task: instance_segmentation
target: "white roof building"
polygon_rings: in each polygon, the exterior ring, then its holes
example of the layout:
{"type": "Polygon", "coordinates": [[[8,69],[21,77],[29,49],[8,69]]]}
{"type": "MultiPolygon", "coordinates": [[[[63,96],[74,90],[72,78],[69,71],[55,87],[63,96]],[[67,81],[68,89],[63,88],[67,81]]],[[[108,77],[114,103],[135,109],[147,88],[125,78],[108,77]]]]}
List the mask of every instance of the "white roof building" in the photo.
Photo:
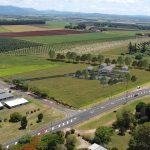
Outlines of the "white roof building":
{"type": "Polygon", "coordinates": [[[21,105],[27,104],[29,101],[23,98],[16,98],[18,99],[14,99],[9,101],[4,102],[6,106],[9,106],[7,107],[11,108],[21,105]]]}
{"type": "Polygon", "coordinates": [[[0,101],[0,108],[3,108],[3,105],[0,101]]]}
{"type": "Polygon", "coordinates": [[[94,144],[88,147],[89,150],[107,150],[107,149],[99,145],[94,143],[94,144]]]}

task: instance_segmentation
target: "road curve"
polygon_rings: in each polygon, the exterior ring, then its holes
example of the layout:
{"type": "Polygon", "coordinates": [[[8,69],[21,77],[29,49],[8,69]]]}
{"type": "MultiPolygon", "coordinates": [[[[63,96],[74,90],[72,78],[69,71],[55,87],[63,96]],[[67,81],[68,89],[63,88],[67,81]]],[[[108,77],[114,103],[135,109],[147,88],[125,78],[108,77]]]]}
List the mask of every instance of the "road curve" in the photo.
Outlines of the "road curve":
{"type": "MultiPolygon", "coordinates": [[[[145,96],[150,95],[150,88],[146,88],[148,89],[144,89],[133,92],[114,98],[113,99],[108,101],[104,103],[93,107],[89,109],[84,110],[73,116],[66,119],[60,121],[54,124],[49,124],[48,126],[44,127],[43,128],[39,130],[35,130],[35,131],[30,133],[31,136],[39,135],[48,133],[53,132],[64,129],[65,128],[73,127],[73,126],[90,119],[93,117],[94,117],[108,111],[116,108],[121,105],[123,105],[129,102],[131,102],[137,99],[145,96]]],[[[3,146],[6,148],[10,148],[9,147],[17,144],[19,139],[18,137],[17,139],[16,139],[4,144],[3,146]]]]}

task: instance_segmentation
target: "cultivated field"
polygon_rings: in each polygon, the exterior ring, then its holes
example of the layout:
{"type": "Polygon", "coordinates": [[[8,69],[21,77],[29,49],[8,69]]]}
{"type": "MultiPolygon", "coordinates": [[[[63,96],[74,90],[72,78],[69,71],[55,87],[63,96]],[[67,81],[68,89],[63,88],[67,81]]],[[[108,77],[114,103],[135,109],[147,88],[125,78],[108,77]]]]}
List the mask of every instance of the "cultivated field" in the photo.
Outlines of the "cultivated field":
{"type": "Polygon", "coordinates": [[[43,28],[42,26],[38,27],[39,26],[25,25],[5,25],[0,27],[2,28],[8,32],[20,32],[35,31],[44,31],[49,29],[47,28],[43,28]]]}
{"type": "Polygon", "coordinates": [[[8,109],[0,110],[0,119],[2,120],[7,119],[7,121],[6,122],[2,121],[0,124],[0,136],[1,134],[0,142],[1,144],[6,143],[6,142],[22,136],[29,133],[30,132],[35,130],[36,129],[40,128],[44,125],[46,125],[49,123],[54,122],[60,119],[61,117],[61,120],[64,116],[62,113],[55,109],[51,108],[49,108],[49,106],[43,104],[39,101],[35,100],[30,100],[30,103],[26,105],[16,108],[12,109],[8,111],[8,109]],[[29,114],[27,116],[28,124],[28,128],[25,130],[19,130],[20,126],[20,123],[11,123],[9,122],[10,114],[14,112],[18,112],[24,116],[26,116],[26,112],[29,112],[29,114]],[[37,116],[39,113],[43,113],[44,117],[42,122],[40,123],[36,123],[37,119],[37,116]],[[32,114],[31,112],[32,110],[33,112],[32,114]],[[39,109],[41,110],[38,110],[39,109]]]}

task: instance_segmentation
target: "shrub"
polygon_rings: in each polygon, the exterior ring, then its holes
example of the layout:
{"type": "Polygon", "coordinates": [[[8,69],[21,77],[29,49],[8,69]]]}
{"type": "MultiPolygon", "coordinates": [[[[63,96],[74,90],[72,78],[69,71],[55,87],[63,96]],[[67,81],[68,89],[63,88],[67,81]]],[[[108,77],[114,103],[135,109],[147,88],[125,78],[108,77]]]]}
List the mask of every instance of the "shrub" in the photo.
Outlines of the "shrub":
{"type": "Polygon", "coordinates": [[[10,120],[8,121],[16,123],[17,122],[21,121],[22,117],[22,115],[20,113],[16,112],[12,113],[10,116],[10,120]]]}

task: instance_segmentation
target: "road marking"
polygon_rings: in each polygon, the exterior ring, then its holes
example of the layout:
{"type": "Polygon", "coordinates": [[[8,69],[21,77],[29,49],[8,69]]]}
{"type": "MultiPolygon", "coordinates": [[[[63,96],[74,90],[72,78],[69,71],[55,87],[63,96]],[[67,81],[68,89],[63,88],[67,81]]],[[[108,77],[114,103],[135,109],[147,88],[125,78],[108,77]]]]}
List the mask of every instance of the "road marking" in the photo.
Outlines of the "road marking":
{"type": "Polygon", "coordinates": [[[8,149],[9,147],[9,145],[5,147],[8,149]]]}
{"type": "Polygon", "coordinates": [[[59,129],[61,125],[59,123],[58,127],[59,129]]]}
{"type": "Polygon", "coordinates": [[[16,146],[18,142],[15,142],[15,144],[16,146]]]}
{"type": "Polygon", "coordinates": [[[52,127],[52,132],[54,129],[54,127],[52,127]]]}
{"type": "Polygon", "coordinates": [[[66,123],[61,124],[64,126],[65,124],[66,123]]]}
{"type": "Polygon", "coordinates": [[[71,121],[72,122],[73,122],[72,118],[71,121]]]}
{"type": "Polygon", "coordinates": [[[46,133],[49,131],[45,130],[45,134],[46,133]]]}
{"type": "Polygon", "coordinates": [[[104,106],[100,108],[102,109],[106,108],[104,107],[104,106]]]}
{"type": "Polygon", "coordinates": [[[67,123],[68,124],[69,124],[68,120],[67,123]]]}

